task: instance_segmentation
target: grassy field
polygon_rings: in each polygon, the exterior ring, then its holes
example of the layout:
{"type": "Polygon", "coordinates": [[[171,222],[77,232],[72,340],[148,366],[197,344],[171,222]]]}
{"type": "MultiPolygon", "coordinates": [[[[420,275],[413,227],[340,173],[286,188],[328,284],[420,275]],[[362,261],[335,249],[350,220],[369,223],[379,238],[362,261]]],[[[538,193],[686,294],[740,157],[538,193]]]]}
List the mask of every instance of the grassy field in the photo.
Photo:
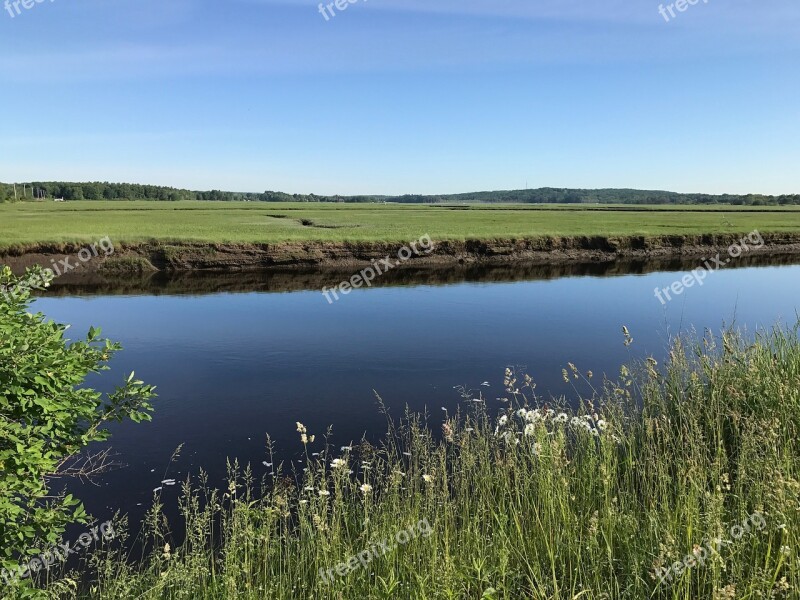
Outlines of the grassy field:
{"type": "Polygon", "coordinates": [[[53,573],[48,590],[52,598],[244,600],[278,599],[355,600],[367,599],[606,600],[788,599],[800,597],[800,437],[800,347],[796,331],[775,330],[745,341],[734,334],[674,344],[668,365],[647,362],[621,370],[618,380],[599,382],[575,365],[563,373],[583,399],[580,410],[572,411],[563,402],[535,397],[534,382],[519,373],[506,372],[506,403],[475,401],[466,394],[460,414],[436,414],[427,422],[416,417],[392,426],[381,448],[364,443],[353,448],[327,448],[323,431],[307,431],[298,423],[298,448],[305,448],[308,469],[289,477],[268,478],[265,497],[252,492],[260,486],[248,475],[233,476],[227,491],[210,491],[196,478],[185,485],[182,507],[190,537],[178,546],[160,516],[158,494],[144,534],[152,553],[146,563],[130,564],[122,553],[95,554],[86,568],[94,582],[91,592],[77,593],[72,578],[53,573]]]}
{"type": "Polygon", "coordinates": [[[171,202],[83,202],[67,203],[25,203],[0,205],[0,249],[46,242],[90,242],[109,235],[114,242],[175,241],[250,243],[304,241],[372,241],[409,242],[428,232],[435,240],[488,239],[599,235],[607,236],[691,234],[747,232],[757,229],[762,232],[800,232],[800,212],[797,208],[711,207],[556,206],[552,205],[463,206],[263,203],[171,202]]]}

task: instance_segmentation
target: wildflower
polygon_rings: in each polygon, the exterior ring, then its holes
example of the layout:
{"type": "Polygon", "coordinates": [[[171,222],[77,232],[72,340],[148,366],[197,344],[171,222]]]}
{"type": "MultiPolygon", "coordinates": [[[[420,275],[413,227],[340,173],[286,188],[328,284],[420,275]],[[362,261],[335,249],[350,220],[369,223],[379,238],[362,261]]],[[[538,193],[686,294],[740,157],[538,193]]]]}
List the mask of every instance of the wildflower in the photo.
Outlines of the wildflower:
{"type": "Polygon", "coordinates": [[[424,482],[429,484],[433,482],[434,479],[432,475],[427,474],[423,474],[421,478],[425,481],[424,482]]]}
{"type": "Polygon", "coordinates": [[[525,417],[525,420],[529,423],[534,423],[538,421],[544,419],[540,410],[536,409],[528,412],[525,417]]]}
{"type": "Polygon", "coordinates": [[[531,423],[530,423],[525,426],[524,433],[525,436],[531,436],[535,434],[535,425],[531,423]]]}
{"type": "Polygon", "coordinates": [[[714,590],[713,596],[714,600],[734,600],[736,597],[736,585],[728,585],[728,586],[714,590]]]}
{"type": "Polygon", "coordinates": [[[625,340],[624,344],[626,347],[631,345],[632,344],[634,340],[632,336],[631,336],[627,327],[623,326],[622,330],[625,338],[625,340]]]}
{"type": "Polygon", "coordinates": [[[371,485],[365,483],[360,486],[360,491],[366,495],[372,492],[373,488],[371,485]]]}
{"type": "Polygon", "coordinates": [[[597,421],[597,428],[602,431],[606,430],[608,426],[606,421],[602,419],[601,419],[597,421]]]}
{"type": "Polygon", "coordinates": [[[593,373],[590,369],[588,372],[587,370],[587,377],[590,379],[592,379],[593,375],[593,373]]]}
{"type": "Polygon", "coordinates": [[[504,426],[507,424],[508,420],[508,419],[507,415],[502,415],[498,421],[498,423],[500,426],[504,426]]]}
{"type": "Polygon", "coordinates": [[[791,551],[790,547],[786,545],[782,545],[780,549],[781,554],[785,555],[786,556],[790,555],[791,551]]]}
{"type": "Polygon", "coordinates": [[[319,489],[318,494],[320,497],[326,497],[330,496],[330,492],[327,490],[320,490],[319,489]]]}
{"type": "Polygon", "coordinates": [[[526,409],[522,408],[516,412],[516,414],[517,416],[522,419],[525,419],[528,411],[526,409]]]}
{"type": "Polygon", "coordinates": [[[302,423],[296,421],[297,431],[298,432],[302,434],[303,433],[307,433],[307,429],[306,428],[302,423]]]}
{"type": "Polygon", "coordinates": [[[171,548],[169,543],[168,543],[164,545],[163,555],[165,559],[170,559],[171,557],[171,548]]]}
{"type": "Polygon", "coordinates": [[[537,456],[541,454],[542,445],[538,442],[533,444],[533,451],[534,455],[538,455],[537,456]]]}
{"type": "Polygon", "coordinates": [[[303,490],[308,491],[314,491],[315,488],[314,488],[310,486],[307,486],[303,488],[305,489],[303,490]]]}
{"type": "Polygon", "coordinates": [[[562,412],[555,418],[556,422],[562,423],[566,423],[569,419],[568,415],[567,414],[562,412]]]}
{"type": "Polygon", "coordinates": [[[338,458],[337,459],[333,459],[331,462],[331,467],[335,469],[342,468],[346,466],[346,461],[342,459],[338,458]]]}
{"type": "Polygon", "coordinates": [[[319,515],[315,514],[312,516],[312,520],[316,528],[320,531],[327,531],[327,526],[324,520],[319,516],[319,515]]]}
{"type": "Polygon", "coordinates": [[[454,442],[454,431],[449,423],[444,423],[442,426],[442,430],[444,439],[449,442],[454,442]]]}

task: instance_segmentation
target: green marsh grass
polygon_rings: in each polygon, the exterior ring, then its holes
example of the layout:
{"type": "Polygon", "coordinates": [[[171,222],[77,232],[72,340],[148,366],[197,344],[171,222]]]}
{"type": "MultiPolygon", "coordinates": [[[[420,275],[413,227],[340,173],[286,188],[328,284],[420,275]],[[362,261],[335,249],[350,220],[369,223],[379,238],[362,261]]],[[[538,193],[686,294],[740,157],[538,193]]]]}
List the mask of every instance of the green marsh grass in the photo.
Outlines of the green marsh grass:
{"type": "Polygon", "coordinates": [[[763,233],[800,231],[800,207],[669,207],[513,205],[497,206],[475,205],[452,207],[435,205],[218,202],[79,201],[64,203],[25,202],[14,204],[0,204],[0,251],[11,250],[19,252],[37,244],[89,243],[108,235],[116,244],[163,243],[231,243],[235,244],[303,242],[308,241],[338,243],[380,242],[407,243],[427,233],[436,241],[477,239],[481,240],[592,236],[661,236],[748,233],[756,229],[763,233]]]}
{"type": "Polygon", "coordinates": [[[188,537],[177,548],[156,502],[143,529],[150,558],[133,563],[116,550],[95,554],[87,566],[92,588],[78,594],[64,578],[49,587],[58,598],[87,597],[107,599],[481,599],[649,599],[798,598],[800,534],[800,347],[796,329],[777,328],[746,337],[734,332],[675,341],[664,366],[651,359],[621,369],[618,379],[600,382],[572,364],[563,374],[583,397],[575,411],[562,400],[538,398],[532,378],[507,370],[505,377],[507,403],[465,396],[460,412],[429,417],[411,414],[389,425],[384,444],[337,448],[326,444],[326,432],[308,432],[298,423],[298,447],[305,448],[309,470],[258,483],[248,468],[231,464],[228,490],[211,491],[202,475],[185,483],[180,507],[188,537]],[[425,519],[433,531],[326,583],[319,573],[425,519]],[[719,553],[662,583],[656,574],[715,538],[721,541],[719,553]],[[757,512],[767,525],[734,540],[729,531],[757,512]]]}

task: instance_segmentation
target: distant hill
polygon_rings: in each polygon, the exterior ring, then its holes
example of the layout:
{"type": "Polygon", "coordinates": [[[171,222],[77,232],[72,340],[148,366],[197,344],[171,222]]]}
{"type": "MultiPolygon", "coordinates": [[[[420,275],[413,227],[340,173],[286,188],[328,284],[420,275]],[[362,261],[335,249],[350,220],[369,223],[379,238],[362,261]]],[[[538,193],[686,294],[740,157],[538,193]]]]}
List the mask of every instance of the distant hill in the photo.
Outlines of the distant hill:
{"type": "MultiPolygon", "coordinates": [[[[723,204],[746,205],[800,205],[800,194],[775,196],[755,194],[737,195],[686,194],[666,191],[623,189],[588,189],[546,188],[500,191],[485,191],[460,194],[381,196],[377,195],[355,196],[325,196],[313,194],[290,194],[272,191],[257,193],[219,191],[195,191],[162,186],[100,182],[77,183],[67,182],[28,182],[16,185],[17,200],[39,198],[63,198],[67,200],[156,200],[169,201],[192,200],[224,201],[295,202],[346,202],[353,203],[386,202],[420,204],[431,203],[543,203],[656,204],[723,204]]],[[[15,200],[14,185],[0,183],[0,202],[15,200]]]]}

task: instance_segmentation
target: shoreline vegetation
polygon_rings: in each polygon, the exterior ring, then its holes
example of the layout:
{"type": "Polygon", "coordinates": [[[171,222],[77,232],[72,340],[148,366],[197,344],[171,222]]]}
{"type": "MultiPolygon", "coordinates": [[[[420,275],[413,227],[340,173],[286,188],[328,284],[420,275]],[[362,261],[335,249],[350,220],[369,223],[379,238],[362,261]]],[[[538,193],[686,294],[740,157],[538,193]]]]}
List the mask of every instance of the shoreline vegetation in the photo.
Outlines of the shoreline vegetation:
{"type": "MultiPolygon", "coordinates": [[[[184,481],[180,503],[186,540],[175,540],[163,516],[158,493],[140,536],[148,550],[146,561],[131,562],[118,544],[95,553],[81,567],[91,589],[77,586],[78,574],[61,580],[56,573],[45,587],[55,598],[153,599],[280,599],[445,598],[571,600],[587,598],[680,600],[745,598],[796,599],[800,583],[800,345],[797,328],[778,327],[746,336],[729,329],[720,335],[674,339],[665,365],[650,358],[622,367],[617,379],[600,381],[571,363],[561,375],[573,384],[578,402],[539,397],[532,377],[506,369],[500,400],[486,398],[462,389],[460,409],[389,421],[383,444],[332,448],[324,434],[297,423],[297,446],[305,452],[307,469],[290,474],[275,464],[276,475],[258,480],[249,468],[231,461],[228,489],[210,490],[202,473],[184,481]]],[[[632,333],[624,327],[622,344],[635,345],[632,333]]]]}
{"type": "Polygon", "coordinates": [[[392,254],[424,233],[430,236],[437,246],[432,253],[410,259],[407,264],[419,267],[480,264],[612,262],[610,261],[697,257],[726,252],[729,246],[754,230],[762,233],[766,245],[751,252],[762,255],[800,255],[800,211],[789,207],[688,207],[507,205],[429,206],[388,205],[219,202],[118,202],[86,201],[63,203],[21,203],[0,205],[0,261],[20,272],[36,263],[46,265],[80,249],[86,242],[109,236],[118,250],[114,256],[87,264],[88,270],[136,272],[209,270],[218,271],[271,269],[359,267],[392,254]]]}

